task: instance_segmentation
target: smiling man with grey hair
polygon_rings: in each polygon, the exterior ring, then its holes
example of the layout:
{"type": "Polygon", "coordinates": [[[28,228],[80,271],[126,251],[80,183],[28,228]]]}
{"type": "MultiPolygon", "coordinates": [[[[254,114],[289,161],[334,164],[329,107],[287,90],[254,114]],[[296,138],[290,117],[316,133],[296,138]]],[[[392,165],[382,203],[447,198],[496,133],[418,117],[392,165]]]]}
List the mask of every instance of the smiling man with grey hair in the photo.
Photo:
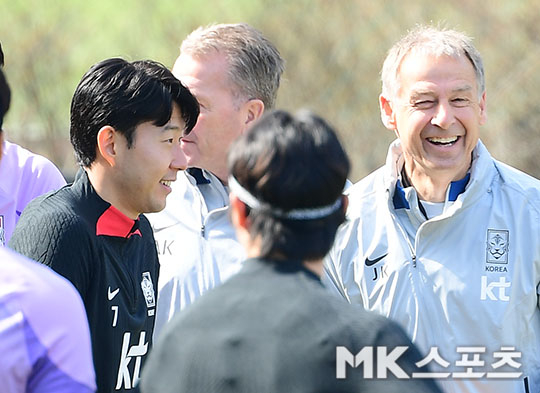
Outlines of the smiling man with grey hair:
{"type": "Polygon", "coordinates": [[[415,28],[390,49],[382,70],[383,87],[380,102],[382,122],[398,137],[390,146],[385,165],[349,189],[348,221],[339,231],[335,245],[326,260],[327,283],[350,303],[358,303],[396,321],[403,326],[424,354],[432,369],[443,377],[442,386],[449,392],[540,392],[540,313],[538,299],[540,288],[540,181],[493,159],[479,138],[480,127],[486,122],[486,94],[482,61],[470,38],[460,32],[427,26],[415,28]]]}

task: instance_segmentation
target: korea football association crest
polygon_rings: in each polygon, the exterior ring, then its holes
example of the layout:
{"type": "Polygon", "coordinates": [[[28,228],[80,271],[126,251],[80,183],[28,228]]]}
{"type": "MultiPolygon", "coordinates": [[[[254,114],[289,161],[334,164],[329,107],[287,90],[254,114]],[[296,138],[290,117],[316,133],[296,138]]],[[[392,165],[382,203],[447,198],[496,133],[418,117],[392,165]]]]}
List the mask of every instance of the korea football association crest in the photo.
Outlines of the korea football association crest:
{"type": "Polygon", "coordinates": [[[509,230],[502,230],[488,229],[487,236],[487,242],[486,261],[487,263],[504,264],[508,263],[509,235],[509,230]]]}
{"type": "MultiPolygon", "coordinates": [[[[155,294],[153,284],[151,278],[150,272],[143,272],[142,275],[141,287],[143,292],[144,297],[146,302],[147,308],[151,308],[155,307],[155,294]]],[[[149,315],[153,315],[154,310],[149,310],[149,315]]]]}

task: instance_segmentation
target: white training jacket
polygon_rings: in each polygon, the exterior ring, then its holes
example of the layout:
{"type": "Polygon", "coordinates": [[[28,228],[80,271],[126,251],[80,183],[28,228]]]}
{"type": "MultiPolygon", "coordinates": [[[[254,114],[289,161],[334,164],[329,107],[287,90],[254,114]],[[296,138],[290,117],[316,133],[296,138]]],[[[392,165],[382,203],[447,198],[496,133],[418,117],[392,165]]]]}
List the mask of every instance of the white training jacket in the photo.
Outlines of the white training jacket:
{"type": "Polygon", "coordinates": [[[218,285],[240,270],[245,257],[245,251],[236,238],[235,231],[230,220],[228,191],[214,174],[198,169],[191,169],[178,173],[178,178],[172,185],[172,190],[167,199],[166,207],[162,212],[146,215],[152,224],[160,261],[160,271],[158,283],[158,299],[154,332],[154,340],[158,339],[165,324],[178,312],[183,309],[208,290],[218,285]]]}
{"type": "Polygon", "coordinates": [[[442,361],[427,363],[432,371],[452,373],[449,377],[438,381],[446,392],[540,392],[540,181],[493,159],[480,140],[474,151],[469,180],[454,182],[449,186],[442,214],[427,221],[419,208],[417,194],[412,187],[403,189],[398,181],[403,162],[399,140],[390,145],[386,165],[348,189],[349,198],[348,221],[340,228],[333,247],[325,261],[326,285],[352,303],[357,303],[396,321],[405,329],[422,352],[427,355],[432,347],[437,347],[442,361]],[[453,373],[466,371],[475,372],[524,372],[516,379],[472,378],[453,373]],[[513,358],[523,366],[518,371],[510,365],[494,368],[502,355],[495,353],[512,352],[522,353],[522,358],[513,358]]]}

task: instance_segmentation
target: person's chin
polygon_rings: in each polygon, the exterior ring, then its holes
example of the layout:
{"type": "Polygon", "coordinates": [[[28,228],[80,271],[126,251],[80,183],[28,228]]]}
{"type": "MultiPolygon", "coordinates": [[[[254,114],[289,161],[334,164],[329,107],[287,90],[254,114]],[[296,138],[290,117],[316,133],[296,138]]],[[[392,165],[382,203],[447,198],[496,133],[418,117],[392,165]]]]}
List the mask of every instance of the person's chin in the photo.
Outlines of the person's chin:
{"type": "Polygon", "coordinates": [[[188,169],[189,168],[200,168],[200,160],[198,160],[196,156],[186,156],[188,169]]]}
{"type": "Polygon", "coordinates": [[[148,206],[148,211],[144,212],[147,213],[154,213],[162,211],[166,206],[166,199],[168,194],[161,197],[157,198],[153,200],[150,206],[148,206]]]}
{"type": "Polygon", "coordinates": [[[146,213],[144,214],[149,213],[156,213],[160,212],[164,210],[166,205],[164,203],[163,205],[158,207],[154,206],[151,211],[144,212],[146,213]]]}
{"type": "Polygon", "coordinates": [[[449,158],[445,159],[439,159],[431,160],[427,166],[430,170],[443,171],[449,173],[454,173],[456,176],[466,168],[467,168],[467,164],[463,159],[456,157],[449,158]]]}

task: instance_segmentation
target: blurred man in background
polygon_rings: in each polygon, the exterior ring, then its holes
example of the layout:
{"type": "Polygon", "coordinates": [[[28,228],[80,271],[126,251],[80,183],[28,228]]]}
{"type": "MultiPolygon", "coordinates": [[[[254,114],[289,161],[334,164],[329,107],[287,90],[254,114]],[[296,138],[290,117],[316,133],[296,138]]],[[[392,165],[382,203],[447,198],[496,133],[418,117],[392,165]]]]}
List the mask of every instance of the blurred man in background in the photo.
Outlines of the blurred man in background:
{"type": "Polygon", "coordinates": [[[382,90],[380,108],[383,122],[398,138],[389,148],[386,165],[349,189],[348,222],[340,230],[327,262],[328,284],[351,303],[358,303],[400,323],[431,362],[431,368],[441,373],[447,392],[539,392],[540,387],[540,314],[538,297],[540,290],[540,181],[493,159],[479,138],[480,127],[486,122],[486,97],[484,71],[481,57],[470,38],[460,32],[429,27],[419,27],[408,34],[391,48],[382,68],[382,90]]]}
{"type": "Polygon", "coordinates": [[[14,249],[50,267],[70,280],[79,291],[85,304],[91,331],[93,354],[99,393],[126,392],[135,389],[152,343],[156,304],[159,263],[151,227],[143,213],[159,211],[165,207],[165,202],[178,171],[186,168],[186,159],[180,148],[180,138],[194,127],[199,111],[197,101],[181,83],[161,64],[149,60],[130,62],[113,57],[96,64],[83,76],[72,98],[70,131],[71,141],[82,169],[73,184],[58,191],[36,199],[25,210],[9,243],[14,249]]]}
{"type": "Polygon", "coordinates": [[[257,30],[246,24],[220,24],[194,30],[182,43],[179,56],[173,68],[174,75],[186,85],[198,100],[201,112],[194,130],[182,139],[182,149],[187,158],[189,169],[175,182],[165,210],[149,217],[154,229],[161,267],[155,334],[157,338],[162,328],[173,315],[190,304],[205,291],[218,285],[239,270],[245,254],[237,240],[229,218],[228,173],[226,158],[231,143],[258,119],[264,111],[274,105],[284,64],[276,48],[257,30]]]}
{"type": "MultiPolygon", "coordinates": [[[[11,99],[11,92],[2,68],[0,68],[0,246],[6,245],[11,237],[22,211],[31,200],[49,191],[57,189],[66,184],[63,176],[53,163],[44,157],[33,153],[21,147],[6,140],[2,126],[4,118],[9,108],[11,99]]],[[[0,44],[0,67],[4,66],[4,54],[0,44]]]]}

